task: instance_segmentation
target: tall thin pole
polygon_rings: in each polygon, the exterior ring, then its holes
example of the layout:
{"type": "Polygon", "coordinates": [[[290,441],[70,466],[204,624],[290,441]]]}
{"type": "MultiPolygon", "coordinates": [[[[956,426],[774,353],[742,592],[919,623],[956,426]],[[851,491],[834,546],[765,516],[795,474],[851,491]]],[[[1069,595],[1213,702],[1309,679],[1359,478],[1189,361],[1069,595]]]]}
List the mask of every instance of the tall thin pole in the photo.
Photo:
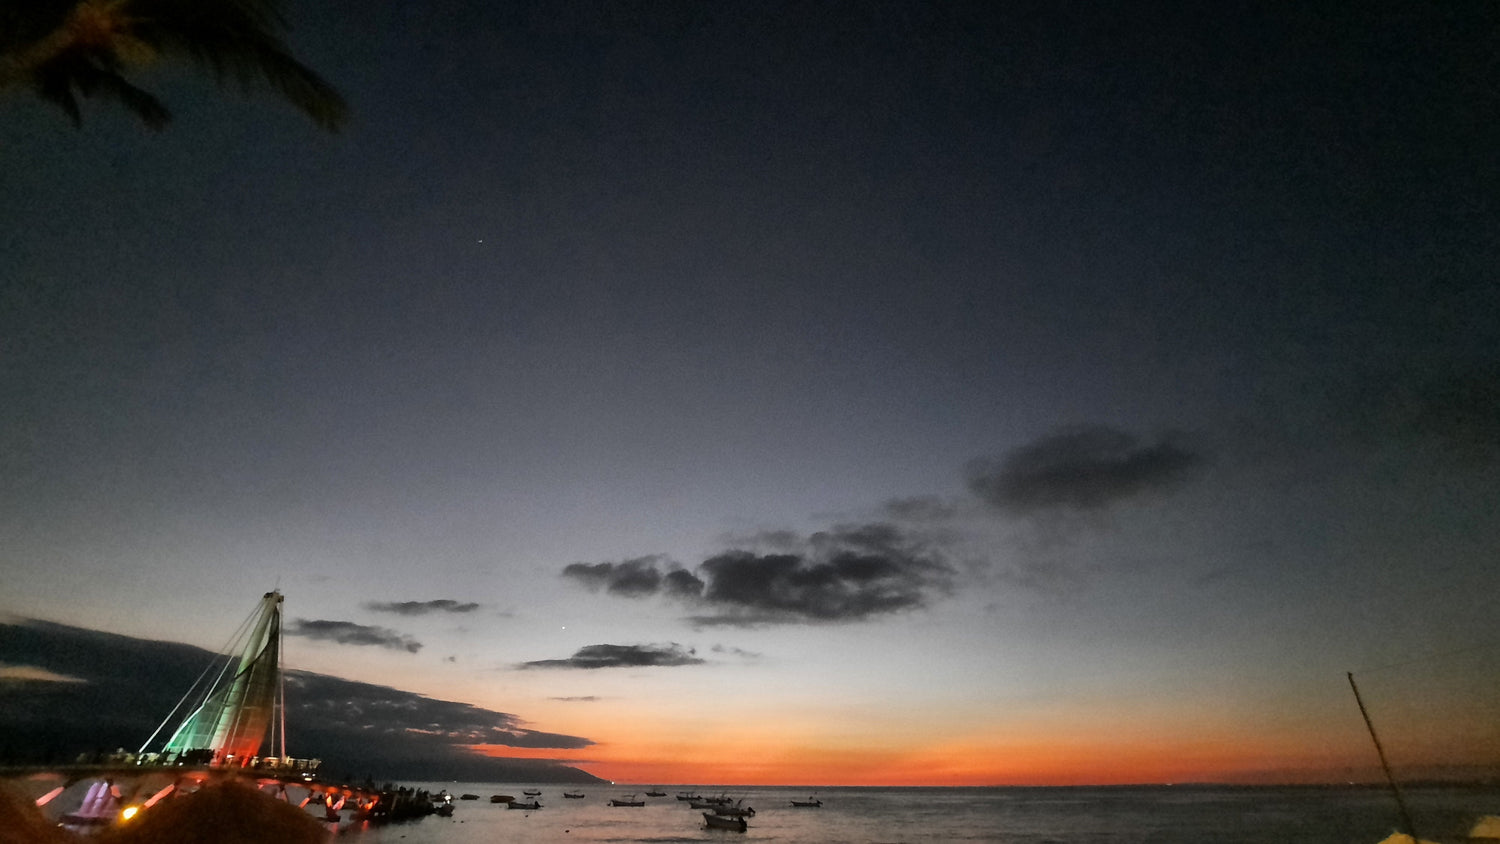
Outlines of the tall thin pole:
{"type": "Polygon", "coordinates": [[[1352,672],[1346,672],[1348,680],[1374,745],[1383,770],[1397,804],[1406,831],[1415,841],[1419,839],[1402,794],[1393,775],[1382,746],[1354,679],[1352,672]]]}
{"type": "MultiPolygon", "coordinates": [[[[278,617],[277,630],[277,636],[278,640],[276,673],[277,683],[277,698],[276,705],[279,715],[279,734],[280,738],[279,753],[279,759],[284,763],[287,758],[286,747],[286,725],[284,672],[282,662],[284,655],[282,647],[284,640],[282,633],[282,626],[278,617]]],[[[278,616],[281,611],[278,605],[278,616]]]]}

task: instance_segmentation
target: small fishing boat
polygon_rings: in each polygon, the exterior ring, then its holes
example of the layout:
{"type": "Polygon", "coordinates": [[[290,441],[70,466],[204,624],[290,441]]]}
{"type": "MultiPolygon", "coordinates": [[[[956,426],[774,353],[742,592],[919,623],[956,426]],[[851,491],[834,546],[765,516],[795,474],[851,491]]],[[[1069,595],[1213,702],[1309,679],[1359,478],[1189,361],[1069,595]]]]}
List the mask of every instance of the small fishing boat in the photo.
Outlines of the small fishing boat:
{"type": "Polygon", "coordinates": [[[666,796],[666,792],[660,791],[645,791],[646,796],[651,797],[662,797],[666,796]]]}
{"type": "Polygon", "coordinates": [[[813,808],[819,808],[823,805],[821,800],[816,798],[813,796],[806,801],[790,800],[792,807],[813,808]]]}
{"type": "Polygon", "coordinates": [[[713,809],[714,813],[721,816],[734,817],[747,817],[756,815],[753,807],[742,807],[743,798],[732,805],[721,805],[717,806],[713,809]]]}
{"type": "Polygon", "coordinates": [[[541,804],[534,799],[528,802],[514,801],[506,803],[506,809],[534,810],[542,808],[541,804]]]}
{"type": "Polygon", "coordinates": [[[611,799],[608,805],[618,807],[644,807],[645,800],[635,800],[635,794],[631,794],[623,798],[611,799]]]}
{"type": "Polygon", "coordinates": [[[490,802],[495,804],[504,803],[509,803],[514,801],[514,797],[509,795],[492,795],[490,798],[490,802]]]}
{"type": "Polygon", "coordinates": [[[748,825],[744,817],[729,817],[705,812],[702,813],[706,826],[710,828],[733,830],[743,832],[747,830],[748,825]]]}
{"type": "Polygon", "coordinates": [[[569,799],[581,799],[585,797],[585,794],[581,792],[564,792],[562,797],[569,799]]]}
{"type": "Polygon", "coordinates": [[[459,800],[479,800],[479,795],[475,794],[471,794],[465,793],[460,796],[459,800]]]}
{"type": "Polygon", "coordinates": [[[702,799],[700,795],[690,791],[677,792],[675,798],[680,801],[694,801],[702,799]]]}
{"type": "Polygon", "coordinates": [[[533,797],[538,797],[542,794],[541,790],[531,789],[522,791],[524,796],[533,797]]]}

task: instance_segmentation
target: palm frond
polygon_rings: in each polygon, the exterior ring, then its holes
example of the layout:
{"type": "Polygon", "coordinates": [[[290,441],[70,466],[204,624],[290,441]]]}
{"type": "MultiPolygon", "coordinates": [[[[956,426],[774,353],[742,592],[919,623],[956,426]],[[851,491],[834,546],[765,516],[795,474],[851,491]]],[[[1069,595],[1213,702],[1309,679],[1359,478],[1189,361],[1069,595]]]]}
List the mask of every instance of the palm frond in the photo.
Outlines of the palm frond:
{"type": "Polygon", "coordinates": [[[41,98],[60,107],[76,125],[81,125],[83,119],[77,96],[90,97],[99,96],[118,101],[153,130],[159,130],[170,122],[171,114],[160,101],[149,93],[132,85],[120,73],[116,62],[83,50],[69,50],[37,68],[33,75],[33,88],[41,98]]]}
{"type": "Polygon", "coordinates": [[[82,114],[74,92],[73,77],[77,75],[58,66],[38,69],[31,77],[32,88],[43,101],[56,105],[67,115],[76,127],[82,127],[82,114]]]}
{"type": "Polygon", "coordinates": [[[247,91],[265,83],[324,129],[336,131],[347,117],[348,107],[340,94],[319,75],[291,55],[279,36],[287,27],[277,3],[266,0],[135,0],[130,6],[136,36],[165,53],[183,56],[213,73],[221,84],[231,79],[247,91]]]}
{"type": "Polygon", "coordinates": [[[167,110],[155,97],[126,81],[128,69],[162,56],[183,58],[212,73],[219,84],[232,80],[247,91],[265,84],[327,131],[336,131],[347,118],[348,106],[331,84],[291,55],[280,36],[288,29],[277,0],[24,0],[20,4],[0,3],[0,51],[0,87],[27,82],[40,96],[62,108],[76,124],[82,121],[77,97],[97,94],[119,101],[154,129],[170,119],[167,110]]]}
{"type": "Polygon", "coordinates": [[[171,114],[159,100],[148,92],[132,85],[122,76],[113,72],[101,72],[94,81],[94,92],[119,102],[152,130],[161,130],[171,121],[171,114]]]}

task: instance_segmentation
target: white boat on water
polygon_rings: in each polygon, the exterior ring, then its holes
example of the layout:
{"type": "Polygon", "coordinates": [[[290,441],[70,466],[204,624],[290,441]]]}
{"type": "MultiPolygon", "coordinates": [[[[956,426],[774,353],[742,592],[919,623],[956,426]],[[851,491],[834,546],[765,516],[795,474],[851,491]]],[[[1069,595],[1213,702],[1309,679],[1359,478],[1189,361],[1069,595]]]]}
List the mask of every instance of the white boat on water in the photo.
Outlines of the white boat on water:
{"type": "Polygon", "coordinates": [[[710,828],[734,830],[743,832],[747,830],[748,825],[744,817],[731,817],[705,812],[702,813],[706,826],[710,828]]]}
{"type": "Polygon", "coordinates": [[[743,798],[730,805],[718,805],[714,807],[713,811],[716,815],[728,817],[748,817],[756,815],[754,807],[742,807],[743,798]]]}

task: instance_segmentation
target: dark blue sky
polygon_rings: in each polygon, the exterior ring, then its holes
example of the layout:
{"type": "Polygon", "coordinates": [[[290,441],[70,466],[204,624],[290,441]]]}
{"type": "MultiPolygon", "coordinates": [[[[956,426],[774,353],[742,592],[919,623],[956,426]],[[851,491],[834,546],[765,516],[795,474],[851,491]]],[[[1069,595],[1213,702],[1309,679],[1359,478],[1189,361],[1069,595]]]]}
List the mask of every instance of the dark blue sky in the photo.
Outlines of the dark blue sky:
{"type": "MultiPolygon", "coordinates": [[[[347,96],[353,116],[342,134],[325,136],[283,104],[164,69],[150,76],[177,119],[157,135],[94,103],[80,128],[13,91],[0,104],[0,562],[14,584],[0,610],[214,646],[216,626],[281,577],[290,613],[375,627],[432,644],[419,654],[309,642],[309,669],[402,673],[414,690],[559,720],[540,729],[586,735],[594,722],[543,701],[595,695],[539,673],[457,676],[447,659],[495,668],[566,658],[589,645],[673,644],[769,655],[760,671],[814,672],[789,635],[866,635],[985,655],[993,687],[946,668],[924,682],[949,697],[908,696],[909,675],[873,687],[914,709],[958,710],[1023,689],[1069,690],[1006,661],[1079,665],[1079,671],[1197,699],[1220,665],[1296,697],[1347,670],[1495,635],[1475,596],[1492,593],[1500,434],[1497,13],[1492,5],[1197,4],[639,3],[337,3],[289,7],[292,48],[347,96]],[[483,622],[396,629],[370,603],[461,598],[487,607],[483,622]],[[680,569],[703,590],[670,599],[629,586],[680,569]],[[580,582],[564,566],[629,563],[580,582]],[[142,615],[168,589],[178,610],[142,615]]],[[[666,686],[618,684],[619,699],[671,697],[666,686]]]]}

